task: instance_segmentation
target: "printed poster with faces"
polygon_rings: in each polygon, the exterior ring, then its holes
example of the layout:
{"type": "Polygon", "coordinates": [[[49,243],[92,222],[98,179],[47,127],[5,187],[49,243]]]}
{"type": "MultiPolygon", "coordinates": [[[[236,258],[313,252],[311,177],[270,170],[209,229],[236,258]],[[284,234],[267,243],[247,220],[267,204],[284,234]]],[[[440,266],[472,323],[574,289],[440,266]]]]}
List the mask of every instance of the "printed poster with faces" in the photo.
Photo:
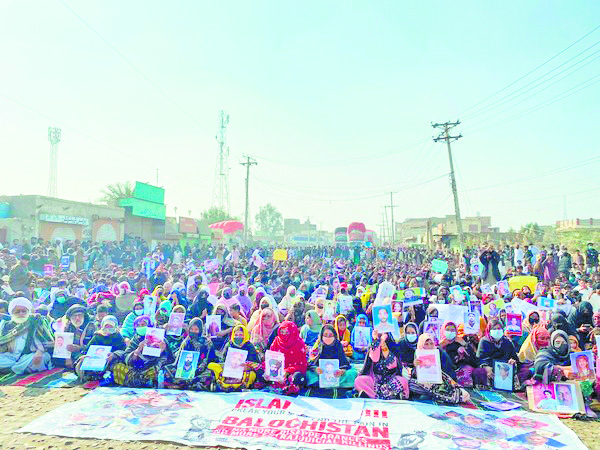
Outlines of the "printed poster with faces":
{"type": "Polygon", "coordinates": [[[216,337],[221,331],[221,315],[206,315],[206,322],[207,332],[210,337],[216,337]]]}
{"type": "Polygon", "coordinates": [[[81,366],[81,370],[88,371],[104,371],[107,361],[108,355],[110,354],[112,347],[110,346],[95,345],[91,345],[89,348],[81,366]]]}
{"type": "Polygon", "coordinates": [[[224,365],[223,372],[223,377],[237,380],[241,380],[243,377],[246,362],[248,354],[248,351],[229,347],[227,353],[224,365]]]}
{"type": "Polygon", "coordinates": [[[507,335],[512,336],[522,336],[522,318],[521,314],[507,313],[506,324],[506,329],[507,335]]]}
{"type": "Polygon", "coordinates": [[[370,344],[371,328],[364,326],[360,326],[356,325],[353,330],[354,338],[354,346],[355,350],[363,351],[367,349],[370,344]]]}
{"type": "Polygon", "coordinates": [[[175,378],[187,380],[194,379],[199,360],[200,353],[193,351],[187,351],[185,350],[180,353],[176,371],[175,378]]]}
{"type": "Polygon", "coordinates": [[[157,298],[154,296],[149,295],[145,295],[144,298],[143,302],[144,308],[144,315],[146,315],[151,318],[150,319],[153,324],[154,319],[156,312],[157,298]]]}
{"type": "Polygon", "coordinates": [[[185,313],[171,313],[169,319],[166,330],[166,335],[181,336],[184,322],[185,318],[185,313]]]}
{"type": "Polygon", "coordinates": [[[394,333],[394,319],[392,316],[392,312],[391,305],[389,304],[387,305],[377,306],[373,307],[373,313],[374,327],[380,334],[385,333],[394,333]]]}
{"type": "Polygon", "coordinates": [[[55,337],[53,355],[54,358],[69,359],[71,356],[71,352],[67,348],[67,346],[72,345],[74,340],[74,333],[64,332],[56,332],[55,337]]]}
{"type": "Polygon", "coordinates": [[[265,355],[265,373],[264,378],[269,381],[278,382],[284,382],[284,369],[285,355],[282,353],[269,350],[266,350],[265,355]]]}
{"type": "Polygon", "coordinates": [[[416,349],[415,356],[418,361],[416,366],[417,380],[420,383],[425,383],[442,384],[442,374],[439,349],[423,350],[425,349],[416,349]]]}
{"type": "Polygon", "coordinates": [[[324,321],[333,321],[335,318],[335,302],[331,300],[328,300],[324,302],[323,318],[324,321]]]}
{"type": "Polygon", "coordinates": [[[339,387],[339,377],[336,376],[336,373],[339,369],[339,359],[319,359],[319,367],[322,372],[319,376],[319,388],[332,388],[339,387]]]}
{"type": "Polygon", "coordinates": [[[144,346],[142,352],[143,355],[149,356],[153,356],[158,357],[161,353],[161,343],[164,342],[165,329],[159,328],[147,328],[147,329],[144,341],[144,346]]]}
{"type": "Polygon", "coordinates": [[[513,391],[513,372],[514,366],[505,362],[498,361],[494,361],[494,388],[496,389],[508,391],[513,391]]]}
{"type": "Polygon", "coordinates": [[[465,313],[464,322],[464,334],[478,334],[480,330],[480,315],[478,310],[472,310],[465,313]]]}

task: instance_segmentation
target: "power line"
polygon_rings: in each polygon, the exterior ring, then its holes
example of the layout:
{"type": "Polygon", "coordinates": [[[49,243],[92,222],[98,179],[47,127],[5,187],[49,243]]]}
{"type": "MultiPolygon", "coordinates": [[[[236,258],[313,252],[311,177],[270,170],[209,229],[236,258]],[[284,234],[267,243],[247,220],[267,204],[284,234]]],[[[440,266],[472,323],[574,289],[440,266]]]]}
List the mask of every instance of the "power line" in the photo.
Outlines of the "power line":
{"type": "Polygon", "coordinates": [[[468,111],[480,105],[504,91],[525,78],[550,62],[568,50],[599,29],[600,29],[600,26],[598,26],[593,29],[562,50],[544,62],[517,79],[504,87],[498,91],[459,113],[454,116],[459,116],[463,115],[468,111]]]}
{"type": "Polygon", "coordinates": [[[247,245],[247,238],[249,226],[249,188],[250,166],[259,164],[251,157],[244,154],[246,161],[239,164],[246,166],[246,182],[245,186],[246,192],[245,211],[244,234],[244,245],[247,245]]]}

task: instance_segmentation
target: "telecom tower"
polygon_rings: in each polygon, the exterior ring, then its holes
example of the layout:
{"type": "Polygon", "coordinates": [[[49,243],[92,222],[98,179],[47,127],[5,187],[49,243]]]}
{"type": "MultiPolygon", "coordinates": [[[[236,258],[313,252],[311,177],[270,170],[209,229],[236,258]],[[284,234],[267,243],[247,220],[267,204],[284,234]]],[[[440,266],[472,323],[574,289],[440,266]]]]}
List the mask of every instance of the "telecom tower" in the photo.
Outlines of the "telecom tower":
{"type": "Polygon", "coordinates": [[[57,127],[48,127],[48,140],[51,144],[50,157],[50,167],[48,187],[48,197],[57,197],[57,158],[58,144],[61,140],[61,129],[57,127]]]}
{"type": "Polygon", "coordinates": [[[228,178],[229,169],[228,165],[229,147],[226,147],[226,128],[229,122],[229,115],[221,110],[220,113],[220,121],[219,130],[216,139],[219,145],[219,155],[217,159],[215,173],[215,182],[213,192],[213,205],[228,213],[230,209],[229,189],[228,178]]]}

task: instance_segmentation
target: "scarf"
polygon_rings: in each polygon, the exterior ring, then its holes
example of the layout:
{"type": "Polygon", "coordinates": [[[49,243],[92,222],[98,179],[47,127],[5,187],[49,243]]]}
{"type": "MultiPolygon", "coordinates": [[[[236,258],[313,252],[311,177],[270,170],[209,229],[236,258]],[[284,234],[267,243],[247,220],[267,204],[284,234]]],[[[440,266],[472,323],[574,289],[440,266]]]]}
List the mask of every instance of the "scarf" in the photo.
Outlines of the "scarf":
{"type": "Polygon", "coordinates": [[[270,308],[266,308],[260,311],[259,317],[252,329],[251,334],[251,342],[256,345],[260,344],[262,345],[266,345],[273,331],[277,327],[278,321],[277,314],[270,308]],[[265,318],[270,316],[270,319],[265,318]]]}
{"type": "Polygon", "coordinates": [[[319,315],[316,310],[309,310],[307,313],[311,318],[313,322],[313,325],[309,326],[309,329],[313,332],[319,333],[321,331],[322,325],[321,317],[319,315]]]}

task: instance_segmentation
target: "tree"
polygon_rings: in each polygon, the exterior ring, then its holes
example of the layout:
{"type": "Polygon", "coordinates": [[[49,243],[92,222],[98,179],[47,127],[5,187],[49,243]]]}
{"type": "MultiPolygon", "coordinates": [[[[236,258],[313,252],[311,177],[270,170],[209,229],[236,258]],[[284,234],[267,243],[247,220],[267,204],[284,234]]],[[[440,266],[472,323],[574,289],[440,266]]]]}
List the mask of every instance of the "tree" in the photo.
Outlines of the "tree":
{"type": "Polygon", "coordinates": [[[116,183],[107,185],[104,189],[101,190],[102,196],[99,201],[109,205],[114,206],[118,206],[119,200],[132,197],[134,188],[131,182],[127,181],[128,182],[116,183]]]}
{"type": "Polygon", "coordinates": [[[257,225],[260,232],[273,236],[279,234],[283,229],[283,216],[272,204],[268,203],[267,204],[259,208],[259,212],[256,214],[255,219],[257,225]]]}
{"type": "Polygon", "coordinates": [[[231,219],[231,216],[224,210],[216,206],[214,206],[206,210],[201,213],[201,219],[208,222],[210,224],[231,219]]]}
{"type": "Polygon", "coordinates": [[[544,231],[537,223],[533,222],[521,227],[521,229],[519,233],[522,237],[524,244],[535,243],[540,243],[543,239],[544,231]]]}

